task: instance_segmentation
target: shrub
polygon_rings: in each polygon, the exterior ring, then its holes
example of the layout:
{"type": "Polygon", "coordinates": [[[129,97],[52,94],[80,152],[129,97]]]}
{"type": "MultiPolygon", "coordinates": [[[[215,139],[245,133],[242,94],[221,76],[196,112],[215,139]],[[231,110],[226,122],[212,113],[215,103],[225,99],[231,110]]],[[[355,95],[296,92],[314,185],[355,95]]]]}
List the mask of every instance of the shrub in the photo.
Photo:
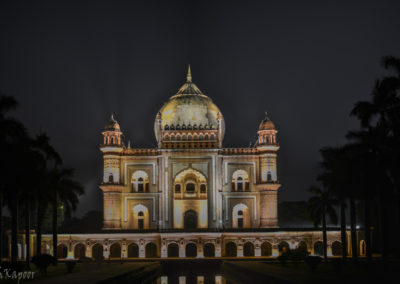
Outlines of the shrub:
{"type": "Polygon", "coordinates": [[[93,259],[88,257],[83,256],[79,258],[79,261],[83,263],[88,263],[93,262],[93,259]]]}
{"type": "Polygon", "coordinates": [[[57,263],[57,259],[54,257],[48,254],[40,254],[42,255],[34,256],[32,259],[32,261],[39,270],[41,274],[46,275],[48,266],[52,264],[54,265],[57,263]]]}
{"type": "Polygon", "coordinates": [[[308,256],[305,258],[305,262],[308,266],[311,271],[315,271],[318,266],[322,261],[322,258],[318,256],[308,256]]]}
{"type": "Polygon", "coordinates": [[[290,253],[290,258],[294,263],[302,261],[307,257],[308,253],[306,250],[300,248],[300,249],[291,250],[290,253]]]}
{"type": "Polygon", "coordinates": [[[284,253],[282,254],[277,258],[279,262],[283,265],[287,265],[286,264],[289,259],[289,255],[288,253],[284,253]]]}
{"type": "Polygon", "coordinates": [[[66,261],[65,263],[67,270],[68,273],[71,273],[73,269],[76,265],[76,261],[66,261]]]}

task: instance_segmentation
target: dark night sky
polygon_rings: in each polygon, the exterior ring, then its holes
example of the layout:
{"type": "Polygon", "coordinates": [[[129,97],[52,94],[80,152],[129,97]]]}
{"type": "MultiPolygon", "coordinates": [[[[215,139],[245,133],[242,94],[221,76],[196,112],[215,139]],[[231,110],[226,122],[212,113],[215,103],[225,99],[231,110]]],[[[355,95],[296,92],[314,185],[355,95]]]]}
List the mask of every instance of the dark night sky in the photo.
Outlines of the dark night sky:
{"type": "Polygon", "coordinates": [[[259,1],[224,2],[120,1],[94,2],[48,1],[21,1],[2,0],[0,6],[0,90],[19,99],[20,107],[16,114],[28,127],[33,135],[41,130],[47,132],[67,165],[76,168],[77,177],[85,187],[86,195],[82,198],[78,213],[83,215],[88,209],[102,209],[102,196],[98,187],[102,171],[102,158],[98,147],[102,140],[100,134],[110,114],[115,113],[127,140],[131,138],[133,147],[146,147],[155,145],[153,126],[155,115],[162,105],[184,82],[188,62],[192,67],[193,80],[203,92],[212,98],[224,115],[226,124],[225,146],[247,146],[256,132],[266,109],[279,131],[278,136],[281,147],[279,154],[279,174],[283,185],[280,192],[280,200],[296,200],[308,198],[307,188],[314,180],[318,169],[319,149],[324,146],[333,146],[343,143],[345,133],[359,124],[348,115],[356,100],[367,99],[375,79],[383,73],[380,63],[381,56],[391,54],[400,57],[400,1],[259,1]]]}

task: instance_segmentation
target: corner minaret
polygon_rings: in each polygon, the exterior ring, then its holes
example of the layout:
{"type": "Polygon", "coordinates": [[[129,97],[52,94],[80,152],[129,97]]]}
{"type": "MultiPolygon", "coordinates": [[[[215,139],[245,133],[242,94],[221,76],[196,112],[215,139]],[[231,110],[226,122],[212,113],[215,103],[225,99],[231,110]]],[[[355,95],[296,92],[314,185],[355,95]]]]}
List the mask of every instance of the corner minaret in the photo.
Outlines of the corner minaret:
{"type": "Polygon", "coordinates": [[[106,124],[103,133],[102,131],[103,139],[103,143],[100,147],[100,149],[103,153],[104,164],[103,181],[100,186],[104,196],[104,216],[103,229],[121,229],[121,211],[120,207],[122,187],[120,163],[121,163],[121,157],[120,153],[124,150],[122,139],[122,133],[118,123],[112,114],[109,120],[106,124]]]}
{"type": "Polygon", "coordinates": [[[266,146],[272,146],[277,145],[276,135],[278,131],[275,128],[275,126],[268,116],[267,112],[265,112],[266,117],[262,120],[259,126],[258,135],[258,139],[256,144],[257,148],[258,148],[266,146]]]}
{"type": "Polygon", "coordinates": [[[280,184],[277,175],[277,152],[279,149],[279,145],[276,138],[277,131],[274,124],[266,113],[266,117],[260,123],[258,132],[258,138],[255,146],[260,153],[260,161],[259,165],[260,169],[260,177],[257,186],[257,188],[260,193],[260,207],[261,211],[260,226],[264,228],[269,227],[278,227],[278,217],[277,213],[278,199],[277,195],[280,184]]]}

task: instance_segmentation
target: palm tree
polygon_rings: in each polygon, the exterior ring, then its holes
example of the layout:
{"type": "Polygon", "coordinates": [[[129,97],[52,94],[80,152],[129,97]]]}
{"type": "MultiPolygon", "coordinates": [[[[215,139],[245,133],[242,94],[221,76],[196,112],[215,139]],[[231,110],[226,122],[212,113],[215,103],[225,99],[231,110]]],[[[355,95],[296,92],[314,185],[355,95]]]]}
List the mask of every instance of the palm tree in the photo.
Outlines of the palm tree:
{"type": "Polygon", "coordinates": [[[326,217],[328,216],[331,222],[335,224],[337,223],[337,215],[334,206],[336,204],[336,200],[332,197],[332,193],[327,190],[321,190],[319,187],[311,186],[309,190],[313,195],[308,201],[308,208],[311,217],[314,223],[314,226],[318,226],[322,221],[323,244],[323,248],[324,260],[327,261],[327,232],[326,217]]]}
{"type": "MultiPolygon", "coordinates": [[[[387,264],[387,245],[388,241],[387,226],[387,201],[392,194],[391,190],[397,191],[397,203],[400,208],[400,183],[399,179],[400,171],[397,165],[400,155],[398,148],[400,141],[400,98],[398,91],[400,88],[400,60],[391,56],[383,57],[383,64],[386,69],[391,69],[396,72],[396,76],[386,76],[381,80],[377,80],[373,89],[371,101],[365,101],[357,102],[350,115],[356,116],[360,120],[362,129],[359,133],[351,133],[347,136],[355,141],[360,145],[365,145],[373,157],[371,159],[376,163],[369,165],[381,179],[380,183],[375,183],[375,192],[379,195],[383,262],[387,264]]],[[[400,213],[397,219],[400,220],[400,213]]]]}
{"type": "Polygon", "coordinates": [[[51,196],[52,212],[52,222],[53,244],[53,251],[54,257],[57,257],[57,226],[58,222],[57,217],[58,210],[61,204],[65,212],[68,217],[72,211],[76,210],[76,207],[79,201],[78,196],[83,194],[83,187],[77,182],[73,180],[74,170],[72,169],[61,169],[58,167],[54,167],[49,173],[50,182],[49,185],[53,192],[51,196]]]}
{"type": "Polygon", "coordinates": [[[21,173],[18,171],[19,166],[15,159],[19,156],[19,146],[23,146],[27,140],[27,134],[24,126],[20,122],[13,118],[7,116],[8,112],[16,108],[18,105],[17,101],[12,97],[3,95],[0,95],[0,155],[8,163],[1,163],[0,170],[0,254],[0,259],[2,255],[3,237],[2,211],[5,204],[8,206],[12,218],[11,249],[12,261],[17,261],[17,239],[18,217],[18,197],[21,186],[17,183],[21,181],[19,176],[16,176],[21,173]]]}
{"type": "Polygon", "coordinates": [[[352,116],[356,116],[360,121],[363,128],[367,128],[371,126],[377,126],[382,125],[386,127],[390,126],[394,129],[398,129],[398,124],[400,117],[399,110],[400,112],[400,98],[397,92],[400,88],[400,59],[390,56],[386,56],[381,60],[386,70],[393,69],[397,74],[397,76],[386,76],[381,80],[377,80],[373,89],[371,101],[361,101],[356,103],[351,113],[352,116]],[[377,121],[373,119],[377,117],[377,121]]]}
{"type": "Polygon", "coordinates": [[[372,257],[371,232],[371,210],[375,197],[378,197],[380,208],[380,219],[382,243],[382,250],[384,261],[387,253],[387,226],[387,217],[386,208],[391,186],[386,171],[389,152],[385,149],[386,139],[385,129],[380,127],[370,127],[365,130],[348,132],[347,138],[354,141],[352,144],[354,161],[358,161],[356,166],[357,172],[358,185],[363,194],[358,195],[364,203],[364,223],[367,259],[370,263],[372,257]]]}
{"type": "Polygon", "coordinates": [[[340,211],[341,241],[342,245],[342,257],[345,261],[347,257],[347,238],[346,234],[347,230],[346,215],[346,203],[350,192],[354,189],[349,181],[349,173],[351,173],[348,167],[349,166],[348,161],[345,157],[343,148],[327,148],[320,149],[320,153],[323,159],[321,166],[323,170],[316,179],[321,182],[333,195],[338,200],[340,211]]]}
{"type": "Polygon", "coordinates": [[[51,176],[48,170],[56,167],[62,163],[61,157],[50,143],[50,139],[45,133],[41,133],[35,137],[33,148],[44,158],[45,164],[41,171],[38,173],[39,177],[39,182],[36,186],[35,191],[35,196],[34,200],[36,204],[36,251],[37,255],[41,254],[41,242],[43,220],[48,209],[49,205],[52,201],[52,197],[53,190],[51,186],[51,176]]]}
{"type": "Polygon", "coordinates": [[[25,185],[24,188],[30,190],[24,190],[24,192],[20,199],[20,202],[24,210],[25,222],[25,232],[26,254],[26,265],[28,269],[30,266],[30,236],[31,220],[30,216],[33,208],[31,204],[35,204],[36,194],[36,190],[41,184],[41,173],[45,167],[45,161],[42,155],[33,149],[34,141],[31,140],[29,144],[23,152],[24,162],[21,166],[22,166],[22,170],[26,177],[23,180],[25,185]]]}

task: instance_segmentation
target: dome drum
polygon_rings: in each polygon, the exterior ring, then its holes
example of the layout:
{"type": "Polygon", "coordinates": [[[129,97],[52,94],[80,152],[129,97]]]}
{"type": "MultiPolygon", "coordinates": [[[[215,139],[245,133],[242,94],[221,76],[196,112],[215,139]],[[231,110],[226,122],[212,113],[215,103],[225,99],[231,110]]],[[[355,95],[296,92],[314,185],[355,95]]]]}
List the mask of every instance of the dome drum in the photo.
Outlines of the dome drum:
{"type": "Polygon", "coordinates": [[[186,129],[182,130],[178,129],[172,129],[167,130],[163,130],[161,140],[162,138],[161,148],[218,148],[218,129],[208,129],[204,130],[192,129],[186,129]]]}

